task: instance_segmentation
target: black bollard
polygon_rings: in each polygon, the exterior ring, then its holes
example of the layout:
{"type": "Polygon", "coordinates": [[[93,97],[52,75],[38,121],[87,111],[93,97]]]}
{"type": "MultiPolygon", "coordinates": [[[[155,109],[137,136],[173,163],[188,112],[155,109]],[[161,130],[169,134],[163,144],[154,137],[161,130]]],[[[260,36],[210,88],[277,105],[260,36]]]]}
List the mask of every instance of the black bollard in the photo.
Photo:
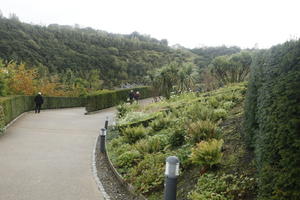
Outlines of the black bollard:
{"type": "Polygon", "coordinates": [[[104,126],[107,131],[108,128],[108,117],[106,117],[105,126],[104,126]]]}
{"type": "Polygon", "coordinates": [[[106,150],[105,145],[106,130],[105,128],[102,128],[100,134],[100,151],[101,153],[105,153],[106,150]]]}
{"type": "Polygon", "coordinates": [[[165,177],[166,175],[165,182],[165,187],[164,196],[164,200],[176,200],[177,186],[177,178],[179,175],[179,159],[175,156],[171,156],[166,159],[166,164],[165,177]]]}

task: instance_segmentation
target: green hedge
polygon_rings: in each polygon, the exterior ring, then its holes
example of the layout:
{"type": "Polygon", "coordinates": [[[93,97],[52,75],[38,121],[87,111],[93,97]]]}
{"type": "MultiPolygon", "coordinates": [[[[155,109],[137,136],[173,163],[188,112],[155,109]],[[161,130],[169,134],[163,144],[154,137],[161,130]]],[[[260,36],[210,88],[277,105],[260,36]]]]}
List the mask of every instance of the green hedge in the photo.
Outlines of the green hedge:
{"type": "MultiPolygon", "coordinates": [[[[34,96],[13,96],[11,97],[4,97],[0,98],[0,107],[1,105],[3,111],[2,114],[1,119],[3,120],[2,124],[6,125],[7,124],[18,116],[24,112],[32,110],[34,110],[35,105],[34,100],[34,96]]],[[[83,107],[85,104],[86,100],[85,98],[73,97],[44,97],[44,104],[42,105],[42,109],[67,108],[70,107],[83,107]]]]}
{"type": "Polygon", "coordinates": [[[89,112],[95,111],[114,106],[118,104],[127,100],[130,90],[139,91],[141,96],[140,95],[141,99],[151,97],[151,89],[152,88],[144,86],[146,87],[139,87],[135,88],[118,90],[112,91],[106,91],[100,92],[97,94],[93,94],[88,96],[87,99],[86,110],[89,112]]]}
{"type": "Polygon", "coordinates": [[[249,147],[254,148],[258,170],[259,186],[259,199],[293,200],[300,199],[300,101],[300,40],[298,41],[292,41],[274,47],[269,50],[260,51],[255,59],[248,88],[245,106],[245,121],[246,133],[245,138],[249,147]]]}

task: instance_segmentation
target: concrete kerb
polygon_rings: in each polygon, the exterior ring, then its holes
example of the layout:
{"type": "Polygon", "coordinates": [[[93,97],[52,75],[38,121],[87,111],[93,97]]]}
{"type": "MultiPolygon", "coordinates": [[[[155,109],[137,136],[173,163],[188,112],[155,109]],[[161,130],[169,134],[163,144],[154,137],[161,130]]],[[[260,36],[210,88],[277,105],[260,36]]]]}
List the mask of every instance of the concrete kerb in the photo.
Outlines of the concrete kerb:
{"type": "MultiPolygon", "coordinates": [[[[110,167],[112,171],[121,184],[134,196],[139,198],[141,200],[146,200],[148,199],[144,197],[144,196],[140,194],[136,194],[134,187],[130,184],[125,181],[122,176],[121,176],[113,165],[111,161],[107,152],[106,150],[104,154],[107,160],[110,167]]],[[[106,144],[105,146],[107,146],[106,144]]]]}
{"type": "Polygon", "coordinates": [[[106,192],[98,176],[98,173],[96,165],[96,154],[97,144],[99,140],[100,136],[99,134],[95,142],[94,147],[92,158],[92,171],[94,178],[94,179],[96,183],[98,188],[103,195],[103,196],[105,200],[111,200],[110,197],[106,192]]]}

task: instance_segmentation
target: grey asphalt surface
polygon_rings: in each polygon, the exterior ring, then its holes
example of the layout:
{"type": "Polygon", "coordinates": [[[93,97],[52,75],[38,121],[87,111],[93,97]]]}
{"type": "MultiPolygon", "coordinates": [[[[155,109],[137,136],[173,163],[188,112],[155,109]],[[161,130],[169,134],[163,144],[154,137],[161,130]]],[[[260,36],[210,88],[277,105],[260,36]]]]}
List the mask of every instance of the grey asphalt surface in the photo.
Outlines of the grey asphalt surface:
{"type": "MultiPolygon", "coordinates": [[[[103,195],[99,190],[93,175],[92,169],[94,145],[101,129],[104,125],[106,117],[109,117],[109,123],[110,125],[115,114],[115,108],[110,108],[99,111],[89,115],[84,115],[86,109],[82,108],[72,108],[66,109],[42,110],[40,114],[36,114],[33,112],[26,113],[9,126],[4,135],[0,136],[0,200],[104,200],[103,195]]],[[[152,102],[151,98],[139,101],[142,105],[152,102]]]]}
{"type": "Polygon", "coordinates": [[[92,171],[92,156],[95,142],[101,128],[104,127],[104,122],[107,115],[111,121],[114,112],[113,108],[103,110],[97,113],[90,115],[84,115],[84,108],[74,108],[70,109],[50,110],[42,110],[40,114],[29,112],[25,114],[9,127],[4,135],[0,136],[0,200],[100,200],[104,199],[95,182],[92,171]]]}

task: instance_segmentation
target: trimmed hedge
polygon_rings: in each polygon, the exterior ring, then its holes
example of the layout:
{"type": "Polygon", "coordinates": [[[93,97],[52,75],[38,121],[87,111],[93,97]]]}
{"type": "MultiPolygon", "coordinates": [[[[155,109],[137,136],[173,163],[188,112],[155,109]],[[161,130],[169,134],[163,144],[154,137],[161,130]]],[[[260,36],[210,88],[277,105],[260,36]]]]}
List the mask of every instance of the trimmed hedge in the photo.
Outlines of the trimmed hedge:
{"type": "Polygon", "coordinates": [[[127,100],[130,90],[139,91],[141,96],[140,95],[141,99],[151,97],[151,88],[146,86],[142,87],[139,87],[135,88],[118,90],[112,91],[106,91],[100,92],[96,94],[89,95],[87,98],[86,111],[89,112],[100,110],[102,109],[111,107],[116,105],[127,100]]]}
{"type": "MultiPolygon", "coordinates": [[[[2,118],[3,122],[1,123],[5,125],[7,124],[18,116],[24,112],[32,110],[34,110],[35,105],[34,100],[34,96],[14,96],[10,97],[6,97],[0,98],[0,106],[2,107],[3,111],[2,115],[0,119],[2,118]]],[[[44,99],[44,104],[42,105],[42,109],[66,108],[73,107],[83,107],[85,104],[86,100],[85,98],[73,97],[43,97],[44,99]]]]}
{"type": "Polygon", "coordinates": [[[298,41],[291,41],[274,47],[269,50],[260,51],[255,59],[248,88],[245,106],[245,121],[246,133],[245,138],[249,147],[254,147],[258,171],[259,185],[259,195],[258,199],[265,200],[269,199],[284,200],[288,199],[293,200],[300,199],[300,101],[300,40],[298,41]]]}

